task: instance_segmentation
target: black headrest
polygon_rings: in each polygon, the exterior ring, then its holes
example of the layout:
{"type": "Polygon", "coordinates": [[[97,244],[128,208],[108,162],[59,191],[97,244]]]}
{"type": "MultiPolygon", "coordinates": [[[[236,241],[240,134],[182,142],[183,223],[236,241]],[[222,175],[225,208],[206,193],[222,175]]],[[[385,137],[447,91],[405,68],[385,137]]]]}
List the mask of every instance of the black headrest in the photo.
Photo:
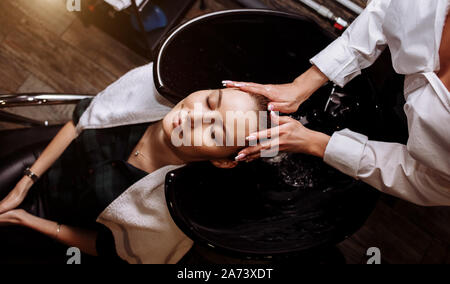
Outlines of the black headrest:
{"type": "Polygon", "coordinates": [[[317,51],[323,49],[332,41],[333,37],[322,30],[314,22],[298,16],[275,11],[257,10],[232,10],[210,14],[193,20],[175,29],[161,45],[155,61],[155,81],[158,91],[175,103],[197,90],[220,88],[222,80],[233,80],[250,81],[262,83],[285,83],[293,80],[310,65],[309,60],[317,51]]]}

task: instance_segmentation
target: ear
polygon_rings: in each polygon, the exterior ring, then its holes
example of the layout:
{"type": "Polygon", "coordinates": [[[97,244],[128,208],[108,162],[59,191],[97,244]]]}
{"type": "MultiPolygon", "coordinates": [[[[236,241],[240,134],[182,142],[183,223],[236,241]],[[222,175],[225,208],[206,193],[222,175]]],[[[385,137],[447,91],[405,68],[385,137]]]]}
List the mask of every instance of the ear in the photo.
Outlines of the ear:
{"type": "Polygon", "coordinates": [[[238,164],[238,162],[236,161],[231,160],[227,159],[224,159],[220,160],[212,160],[211,162],[215,167],[225,169],[230,169],[235,168],[238,164]]]}

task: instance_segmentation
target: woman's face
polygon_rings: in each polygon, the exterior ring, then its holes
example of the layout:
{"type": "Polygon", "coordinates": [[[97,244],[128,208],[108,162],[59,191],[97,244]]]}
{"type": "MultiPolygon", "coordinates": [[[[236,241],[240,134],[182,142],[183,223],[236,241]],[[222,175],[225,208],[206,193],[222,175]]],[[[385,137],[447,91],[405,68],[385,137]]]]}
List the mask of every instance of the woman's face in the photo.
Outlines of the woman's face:
{"type": "Polygon", "coordinates": [[[166,136],[175,148],[177,152],[190,161],[197,161],[229,159],[245,146],[245,139],[249,134],[259,130],[259,111],[263,111],[254,97],[246,93],[236,89],[224,89],[220,90],[207,90],[195,92],[176,105],[172,110],[163,120],[163,128],[166,136]]]}

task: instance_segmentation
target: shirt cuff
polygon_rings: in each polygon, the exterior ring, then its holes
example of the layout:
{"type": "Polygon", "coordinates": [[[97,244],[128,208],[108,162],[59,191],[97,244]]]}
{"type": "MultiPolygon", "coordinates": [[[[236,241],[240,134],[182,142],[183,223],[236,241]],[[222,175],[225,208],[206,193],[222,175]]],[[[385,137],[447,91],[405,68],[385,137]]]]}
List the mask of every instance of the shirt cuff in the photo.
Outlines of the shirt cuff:
{"type": "Polygon", "coordinates": [[[326,48],[310,60],[310,63],[314,65],[332,81],[341,87],[343,87],[355,77],[361,74],[361,69],[360,69],[357,56],[349,49],[347,41],[342,37],[337,39],[326,48]]]}
{"type": "Polygon", "coordinates": [[[325,152],[324,159],[325,163],[354,178],[358,178],[359,165],[363,156],[365,147],[368,141],[368,137],[351,131],[347,129],[334,133],[330,140],[325,152]]]}

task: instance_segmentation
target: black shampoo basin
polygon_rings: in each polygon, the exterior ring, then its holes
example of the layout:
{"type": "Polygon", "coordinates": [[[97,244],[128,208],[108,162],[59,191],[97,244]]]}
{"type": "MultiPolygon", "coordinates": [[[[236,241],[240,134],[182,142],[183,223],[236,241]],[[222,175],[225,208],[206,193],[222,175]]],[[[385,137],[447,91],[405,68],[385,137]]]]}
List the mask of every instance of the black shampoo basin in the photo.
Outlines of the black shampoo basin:
{"type": "MultiPolygon", "coordinates": [[[[220,170],[207,163],[193,164],[170,173],[166,179],[166,197],[170,211],[177,225],[190,237],[197,242],[222,251],[244,257],[254,256],[267,257],[302,252],[322,247],[333,246],[359,229],[372,211],[379,194],[369,186],[344,175],[331,168],[318,159],[302,155],[285,155],[271,160],[241,165],[231,170],[220,170]]],[[[289,83],[310,66],[309,59],[329,44],[334,38],[309,19],[289,14],[272,11],[254,10],[233,10],[206,15],[176,28],[161,45],[154,67],[155,81],[158,91],[175,104],[192,92],[203,89],[221,88],[221,81],[225,79],[263,83],[289,83]]],[[[306,122],[307,126],[330,134],[339,129],[348,128],[370,135],[376,135],[379,128],[377,116],[376,94],[368,77],[363,74],[342,90],[328,83],[293,116],[306,122]]]]}

